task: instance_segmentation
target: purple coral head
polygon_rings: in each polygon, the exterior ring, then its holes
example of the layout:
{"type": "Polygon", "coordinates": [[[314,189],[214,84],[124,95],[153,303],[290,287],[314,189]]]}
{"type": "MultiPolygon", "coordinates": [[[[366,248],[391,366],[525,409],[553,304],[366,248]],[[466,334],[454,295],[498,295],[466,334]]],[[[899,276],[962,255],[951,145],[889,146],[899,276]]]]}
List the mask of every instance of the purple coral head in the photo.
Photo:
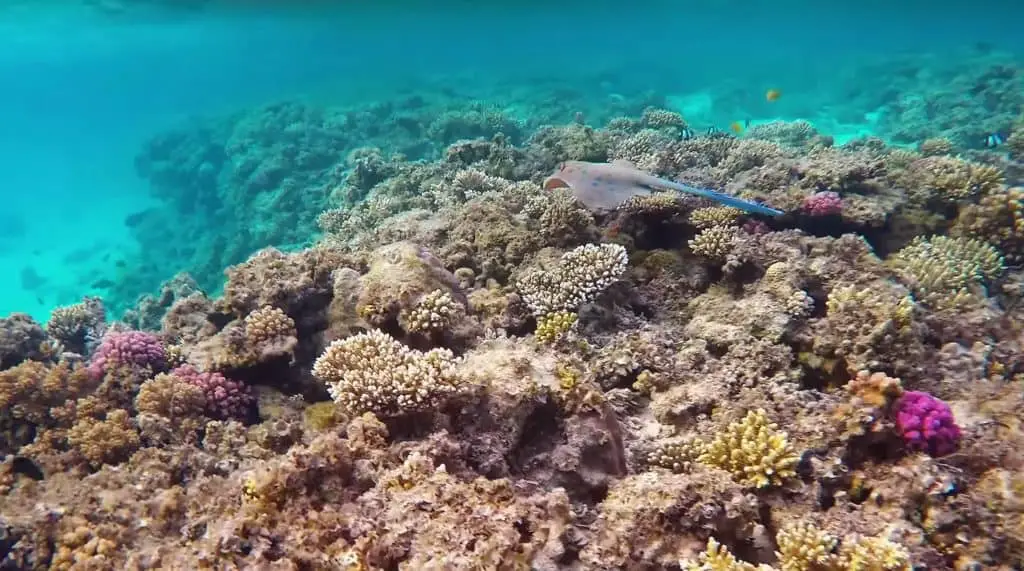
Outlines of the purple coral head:
{"type": "Polygon", "coordinates": [[[830,191],[822,191],[814,194],[804,199],[801,209],[811,216],[826,216],[837,215],[841,213],[843,208],[843,203],[842,199],[838,193],[830,191]]]}
{"type": "Polygon", "coordinates": [[[961,437],[961,431],[955,420],[948,404],[928,393],[917,391],[908,391],[903,394],[896,407],[896,415],[897,427],[907,447],[912,450],[925,452],[934,457],[947,455],[955,451],[961,437]]]}
{"type": "Polygon", "coordinates": [[[221,373],[213,372],[201,372],[189,365],[183,365],[171,371],[172,375],[187,383],[202,389],[206,398],[207,413],[213,418],[242,420],[246,418],[253,400],[252,394],[249,387],[244,383],[224,377],[221,373]]]}
{"type": "Polygon", "coordinates": [[[139,331],[125,331],[123,332],[112,332],[105,336],[90,360],[89,371],[90,375],[96,379],[102,378],[104,374],[119,367],[124,367],[148,369],[152,372],[166,368],[166,352],[163,344],[155,334],[139,331]]]}

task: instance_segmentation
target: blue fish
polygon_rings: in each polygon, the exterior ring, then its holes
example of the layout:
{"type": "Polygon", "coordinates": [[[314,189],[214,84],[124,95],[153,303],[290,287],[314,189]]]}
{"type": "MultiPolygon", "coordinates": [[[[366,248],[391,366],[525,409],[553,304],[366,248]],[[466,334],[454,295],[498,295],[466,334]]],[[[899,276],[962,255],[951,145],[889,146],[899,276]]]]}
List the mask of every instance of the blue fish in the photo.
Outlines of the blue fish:
{"type": "Polygon", "coordinates": [[[985,147],[990,148],[995,148],[1001,145],[1005,142],[1006,137],[1003,133],[999,132],[995,132],[986,136],[985,141],[985,147]]]}

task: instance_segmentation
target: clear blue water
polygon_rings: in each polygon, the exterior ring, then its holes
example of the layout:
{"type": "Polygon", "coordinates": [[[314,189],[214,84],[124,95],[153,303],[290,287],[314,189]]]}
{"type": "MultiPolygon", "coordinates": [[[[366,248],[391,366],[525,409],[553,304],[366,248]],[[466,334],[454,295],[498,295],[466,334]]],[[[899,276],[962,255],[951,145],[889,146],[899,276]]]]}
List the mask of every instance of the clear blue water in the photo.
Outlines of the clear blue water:
{"type": "MultiPolygon", "coordinates": [[[[483,9],[470,2],[379,3],[372,10],[325,2],[298,11],[259,3],[189,10],[133,8],[115,14],[80,3],[38,2],[0,8],[0,279],[0,315],[23,310],[44,321],[52,307],[77,301],[84,294],[109,294],[110,286],[144,271],[146,276],[119,290],[119,296],[145,293],[183,267],[180,260],[162,260],[157,243],[142,243],[126,226],[124,218],[147,207],[163,207],[134,168],[134,160],[147,140],[193,116],[212,117],[273,101],[297,99],[324,105],[360,105],[416,93],[457,93],[483,99],[528,101],[532,95],[566,88],[598,110],[610,99],[651,91],[663,94],[686,115],[711,123],[805,117],[840,137],[868,133],[901,58],[927,56],[935,68],[972,64],[991,50],[1007,52],[1022,61],[1024,8],[1007,1],[942,2],[831,2],[723,0],[715,2],[522,2],[483,9]],[[769,86],[783,89],[784,98],[769,106],[762,95],[769,86]]],[[[230,227],[246,227],[257,220],[233,220],[230,227]]]]}

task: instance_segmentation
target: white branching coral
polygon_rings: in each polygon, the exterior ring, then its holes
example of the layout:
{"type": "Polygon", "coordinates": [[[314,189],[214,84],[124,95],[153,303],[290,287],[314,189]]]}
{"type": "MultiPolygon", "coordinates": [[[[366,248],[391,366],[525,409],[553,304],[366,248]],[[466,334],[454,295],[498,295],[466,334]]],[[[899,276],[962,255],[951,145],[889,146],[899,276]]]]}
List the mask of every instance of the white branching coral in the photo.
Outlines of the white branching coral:
{"type": "Polygon", "coordinates": [[[414,333],[430,333],[443,331],[464,314],[465,308],[453,298],[450,292],[438,289],[426,294],[415,306],[401,312],[400,317],[400,322],[406,331],[414,333]]]}
{"type": "Polygon", "coordinates": [[[349,412],[357,415],[368,412],[383,416],[394,416],[426,410],[441,405],[465,385],[456,370],[457,360],[451,352],[445,349],[434,349],[426,353],[406,347],[379,329],[368,332],[332,342],[314,364],[312,371],[315,376],[326,384],[331,397],[349,412]]]}
{"type": "Polygon", "coordinates": [[[628,258],[625,248],[617,244],[586,244],[564,254],[555,271],[535,271],[525,275],[518,281],[517,288],[526,303],[537,317],[559,311],[575,312],[581,305],[590,301],[621,277],[627,268],[628,258]]]}

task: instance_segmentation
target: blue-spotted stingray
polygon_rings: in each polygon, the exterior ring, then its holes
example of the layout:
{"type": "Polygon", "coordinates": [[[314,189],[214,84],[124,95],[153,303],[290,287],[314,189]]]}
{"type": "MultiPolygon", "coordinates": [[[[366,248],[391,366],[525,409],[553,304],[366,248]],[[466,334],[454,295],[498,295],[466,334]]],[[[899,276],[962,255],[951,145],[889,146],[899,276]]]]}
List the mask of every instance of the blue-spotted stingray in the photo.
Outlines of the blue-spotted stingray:
{"type": "Polygon", "coordinates": [[[782,211],[751,201],[707,189],[699,188],[657,177],[644,172],[628,161],[618,160],[609,163],[597,163],[578,161],[568,161],[561,163],[556,171],[544,181],[544,189],[569,188],[577,200],[589,209],[596,211],[612,211],[634,196],[648,195],[658,189],[669,189],[698,196],[751,213],[773,216],[782,215],[782,211]]]}

